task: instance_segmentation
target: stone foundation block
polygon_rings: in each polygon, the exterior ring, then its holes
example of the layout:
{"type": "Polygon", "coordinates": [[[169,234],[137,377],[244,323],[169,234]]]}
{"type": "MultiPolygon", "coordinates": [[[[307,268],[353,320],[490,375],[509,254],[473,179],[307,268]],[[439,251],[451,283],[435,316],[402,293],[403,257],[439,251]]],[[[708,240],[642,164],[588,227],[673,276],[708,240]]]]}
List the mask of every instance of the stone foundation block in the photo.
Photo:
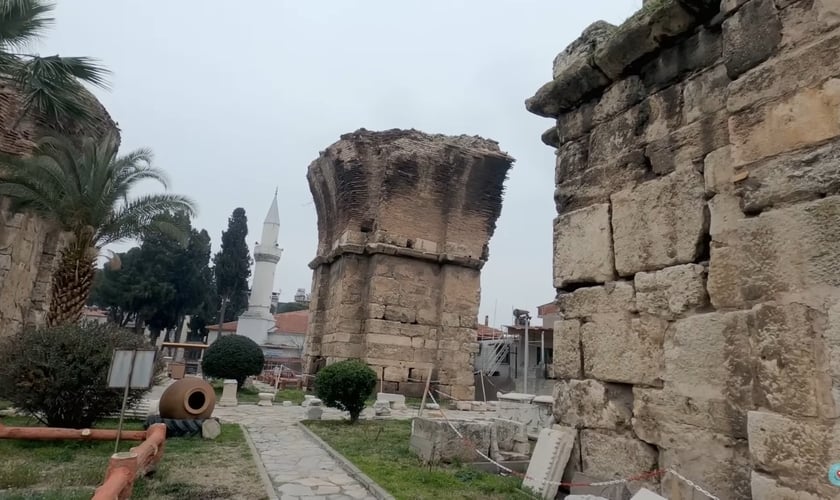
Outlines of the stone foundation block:
{"type": "Polygon", "coordinates": [[[840,195],[763,213],[757,217],[738,220],[733,228],[716,236],[712,246],[707,288],[713,305],[716,309],[735,308],[743,309],[763,301],[771,300],[779,294],[787,294],[823,286],[840,287],[840,278],[836,266],[840,258],[840,223],[840,195]]]}
{"type": "Polygon", "coordinates": [[[730,82],[725,66],[718,65],[700,74],[696,77],[686,82],[683,92],[683,123],[690,123],[708,115],[718,112],[726,107],[726,87],[730,82]]]}
{"type": "Polygon", "coordinates": [[[438,420],[421,417],[417,417],[412,420],[412,426],[409,447],[425,463],[434,463],[441,462],[450,463],[454,461],[469,462],[484,460],[474,451],[474,447],[489,456],[491,444],[491,423],[487,421],[449,420],[451,424],[457,428],[463,437],[463,439],[457,435],[446,420],[438,420]],[[472,443],[469,447],[466,442],[472,443]]]}
{"type": "Polygon", "coordinates": [[[840,416],[832,394],[832,382],[824,337],[826,314],[798,303],[783,305],[768,303],[756,307],[752,313],[753,324],[752,347],[755,374],[754,387],[755,402],[759,407],[785,414],[812,417],[834,418],[840,416]]]}
{"type": "Polygon", "coordinates": [[[745,312],[713,313],[696,315],[674,322],[667,332],[664,347],[665,368],[663,377],[666,388],[675,393],[702,400],[725,400],[744,408],[752,407],[753,381],[753,368],[749,360],[752,356],[750,341],[749,314],[745,312]]]}
{"type": "Polygon", "coordinates": [[[554,409],[555,421],[564,425],[579,428],[597,428],[614,430],[629,426],[632,416],[633,394],[630,386],[606,383],[594,380],[570,380],[556,382],[554,393],[554,409]]]}
{"type": "MultiPolygon", "coordinates": [[[[751,464],[746,440],[735,440],[724,436],[696,430],[676,435],[659,451],[659,468],[672,468],[684,476],[695,481],[708,491],[722,499],[750,499],[750,480],[751,464]]],[[[694,488],[672,474],[667,472],[661,479],[661,492],[668,499],[691,498],[697,494],[694,488]]]]}
{"type": "Polygon", "coordinates": [[[614,278],[612,240],[610,223],[609,204],[599,204],[556,217],[554,224],[554,288],[562,288],[570,284],[581,283],[596,283],[610,281],[614,278]]]}
{"type": "Polygon", "coordinates": [[[633,150],[597,163],[589,163],[589,146],[578,142],[568,143],[575,146],[563,147],[558,151],[556,176],[555,206],[559,214],[580,209],[594,204],[608,203],[611,194],[643,181],[649,176],[649,170],[643,150],[633,150]]]}
{"type": "Polygon", "coordinates": [[[640,272],[635,275],[634,281],[636,292],[636,302],[638,310],[670,320],[704,307],[708,304],[708,296],[705,289],[706,269],[702,266],[695,263],[671,267],[651,273],[640,272]]]}
{"type": "Polygon", "coordinates": [[[633,317],[627,314],[604,314],[592,316],[592,320],[581,325],[581,332],[585,377],[612,382],[657,386],[661,385],[663,362],[663,341],[667,324],[664,320],[647,315],[633,317]]]}
{"type": "Polygon", "coordinates": [[[601,313],[623,313],[636,311],[636,305],[634,288],[632,282],[619,281],[615,282],[609,282],[602,286],[580,288],[570,293],[562,293],[557,296],[558,309],[566,319],[582,318],[601,313]]]}
{"type": "Polygon", "coordinates": [[[816,494],[821,498],[836,498],[837,487],[830,485],[826,479],[827,471],[840,455],[840,429],[837,425],[810,420],[800,420],[773,413],[752,410],[748,415],[749,448],[754,469],[776,476],[779,481],[776,486],[816,494]]]}
{"type": "Polygon", "coordinates": [[[554,322],[553,335],[553,343],[554,355],[553,360],[554,376],[560,378],[580,378],[583,376],[581,356],[581,336],[580,331],[581,323],[577,320],[560,320],[554,322]]]}
{"type": "MultiPolygon", "coordinates": [[[[587,475],[606,480],[629,477],[637,474],[641,471],[649,471],[657,468],[658,462],[658,453],[655,448],[627,434],[604,430],[595,430],[585,429],[580,432],[580,448],[582,460],[582,472],[587,475]]],[[[643,485],[632,483],[636,490],[643,485]]]]}
{"type": "Polygon", "coordinates": [[[752,500],[824,500],[825,497],[819,496],[816,494],[797,489],[793,489],[781,485],[778,480],[756,471],[752,471],[751,476],[751,496],[752,500]]]}
{"type": "Polygon", "coordinates": [[[616,269],[621,276],[632,275],[640,271],[646,271],[695,261],[703,253],[703,239],[708,227],[708,217],[704,195],[704,182],[702,176],[695,172],[677,172],[612,195],[612,222],[616,269]]]}

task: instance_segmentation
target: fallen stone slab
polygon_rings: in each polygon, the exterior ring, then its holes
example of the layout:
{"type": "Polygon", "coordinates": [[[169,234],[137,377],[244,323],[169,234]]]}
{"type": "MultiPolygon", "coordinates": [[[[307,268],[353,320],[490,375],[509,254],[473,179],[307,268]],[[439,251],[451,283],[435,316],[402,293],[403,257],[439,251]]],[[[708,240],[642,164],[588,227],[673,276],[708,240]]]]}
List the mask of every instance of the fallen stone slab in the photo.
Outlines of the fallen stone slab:
{"type": "Polygon", "coordinates": [[[543,500],[554,499],[556,495],[565,469],[568,462],[576,439],[577,431],[571,428],[558,428],[554,429],[541,429],[526,475],[523,486],[537,492],[543,500]]]}

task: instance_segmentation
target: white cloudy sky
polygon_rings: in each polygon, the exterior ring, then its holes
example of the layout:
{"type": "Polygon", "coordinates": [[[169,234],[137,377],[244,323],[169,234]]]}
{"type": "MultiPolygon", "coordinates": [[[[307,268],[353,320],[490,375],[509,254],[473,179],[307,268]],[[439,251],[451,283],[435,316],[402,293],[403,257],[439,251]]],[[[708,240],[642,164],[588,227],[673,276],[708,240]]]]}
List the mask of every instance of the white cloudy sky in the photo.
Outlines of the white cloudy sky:
{"type": "Polygon", "coordinates": [[[551,76],[551,60],[590,23],[600,19],[619,24],[641,6],[641,0],[431,0],[283,1],[238,2],[215,0],[63,0],[56,9],[57,24],[38,49],[42,54],[85,55],[101,59],[113,72],[111,92],[95,91],[122,129],[124,150],[147,145],[155,150],[158,165],[170,172],[173,190],[194,197],[201,209],[194,224],[207,229],[213,238],[214,253],[231,210],[242,205],[249,216],[249,245],[255,242],[276,185],[280,188],[281,246],[285,249],[275,280],[284,300],[290,300],[297,287],[310,288],[311,272],[306,264],[313,258],[317,242],[316,217],[305,176],[307,165],[342,134],[363,127],[368,129],[415,128],[431,133],[479,135],[497,140],[517,161],[511,172],[501,217],[490,245],[491,257],[483,272],[481,318],[489,314],[492,325],[508,324],[512,307],[531,308],[552,300],[553,150],[539,142],[550,121],[526,113],[523,101],[551,76]]]}

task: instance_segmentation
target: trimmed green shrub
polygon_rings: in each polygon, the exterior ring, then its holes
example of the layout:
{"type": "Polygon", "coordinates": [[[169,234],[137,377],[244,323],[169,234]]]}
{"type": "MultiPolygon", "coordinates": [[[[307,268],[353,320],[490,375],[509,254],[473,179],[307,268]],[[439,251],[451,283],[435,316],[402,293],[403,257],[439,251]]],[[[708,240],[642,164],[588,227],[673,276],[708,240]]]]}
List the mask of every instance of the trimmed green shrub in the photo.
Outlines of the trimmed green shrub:
{"type": "Polygon", "coordinates": [[[262,372],[264,364],[264,355],[259,345],[248,337],[237,335],[227,335],[219,338],[207,348],[202,361],[202,370],[205,375],[214,378],[233,379],[237,380],[237,390],[241,389],[245,381],[249,376],[258,375],[262,372]]]}
{"type": "MultiPolygon", "coordinates": [[[[108,389],[107,379],[114,349],[144,347],[148,344],[143,337],[107,324],[86,323],[65,325],[35,330],[28,330],[0,340],[0,399],[8,399],[16,407],[32,415],[46,425],[55,427],[88,428],[101,418],[121,411],[123,389],[108,389]]],[[[145,390],[130,390],[128,405],[136,403],[145,390]]]]}
{"type": "Polygon", "coordinates": [[[359,360],[352,359],[334,363],[323,368],[317,373],[315,381],[315,390],[317,397],[323,401],[326,406],[349,412],[351,423],[355,423],[365,406],[365,402],[375,388],[377,379],[375,372],[363,362],[359,360]]]}

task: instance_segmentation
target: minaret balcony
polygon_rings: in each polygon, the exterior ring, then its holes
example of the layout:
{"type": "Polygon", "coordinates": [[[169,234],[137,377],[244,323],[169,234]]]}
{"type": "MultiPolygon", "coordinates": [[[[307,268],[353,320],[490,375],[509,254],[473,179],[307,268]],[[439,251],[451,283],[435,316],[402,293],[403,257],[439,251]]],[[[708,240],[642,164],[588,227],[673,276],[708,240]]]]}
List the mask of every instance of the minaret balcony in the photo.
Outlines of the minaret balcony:
{"type": "Polygon", "coordinates": [[[272,246],[256,244],[254,251],[254,257],[255,261],[260,262],[262,261],[274,263],[278,263],[282,255],[283,249],[273,245],[272,246]]]}

